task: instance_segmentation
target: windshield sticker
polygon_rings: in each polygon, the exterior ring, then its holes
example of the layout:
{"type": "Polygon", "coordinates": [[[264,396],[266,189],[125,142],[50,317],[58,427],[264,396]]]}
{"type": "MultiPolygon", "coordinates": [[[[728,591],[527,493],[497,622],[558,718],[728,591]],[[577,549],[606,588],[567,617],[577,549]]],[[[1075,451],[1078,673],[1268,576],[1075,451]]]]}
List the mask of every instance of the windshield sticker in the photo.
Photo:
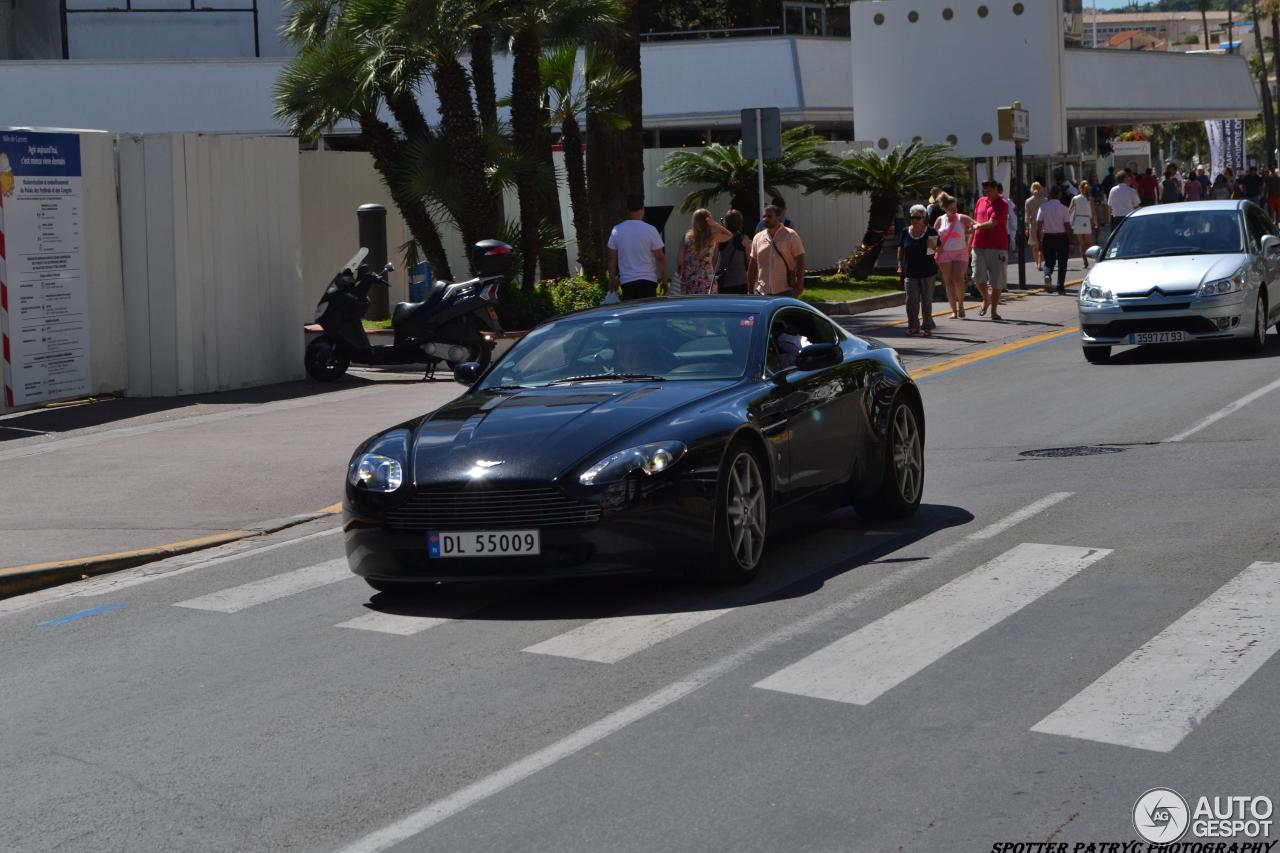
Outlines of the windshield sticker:
{"type": "Polygon", "coordinates": [[[754,315],[741,319],[739,322],[740,327],[753,327],[754,325],[755,319],[754,315]]]}

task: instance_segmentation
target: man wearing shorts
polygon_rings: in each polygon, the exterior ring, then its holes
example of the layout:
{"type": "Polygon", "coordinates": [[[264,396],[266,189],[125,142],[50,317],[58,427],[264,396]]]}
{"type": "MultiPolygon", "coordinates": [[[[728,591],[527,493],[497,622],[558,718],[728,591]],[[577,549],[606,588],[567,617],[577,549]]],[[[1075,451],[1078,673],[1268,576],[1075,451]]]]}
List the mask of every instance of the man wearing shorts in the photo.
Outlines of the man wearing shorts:
{"type": "Polygon", "coordinates": [[[1274,220],[1280,221],[1280,172],[1272,169],[1267,169],[1264,178],[1267,200],[1267,209],[1274,220]]]}
{"type": "Polygon", "coordinates": [[[1000,296],[1006,285],[1008,265],[1008,251],[1007,225],[1009,214],[1009,206],[999,192],[999,182],[987,179],[982,185],[984,196],[976,203],[974,217],[974,236],[972,245],[974,281],[983,297],[983,306],[979,315],[985,315],[990,307],[992,321],[999,321],[1003,319],[998,312],[1000,296]]]}

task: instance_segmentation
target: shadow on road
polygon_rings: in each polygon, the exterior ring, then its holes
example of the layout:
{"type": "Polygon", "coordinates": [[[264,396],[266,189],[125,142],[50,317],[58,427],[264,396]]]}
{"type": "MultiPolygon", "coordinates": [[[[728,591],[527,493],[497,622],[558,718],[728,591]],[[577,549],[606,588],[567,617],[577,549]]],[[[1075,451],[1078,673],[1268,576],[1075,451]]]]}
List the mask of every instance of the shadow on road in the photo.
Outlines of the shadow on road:
{"type": "Polygon", "coordinates": [[[877,563],[902,562],[924,558],[881,558],[941,531],[973,521],[973,515],[960,507],[923,504],[915,517],[902,522],[872,523],[861,519],[850,510],[841,510],[773,537],[759,577],[749,585],[731,588],[715,587],[673,576],[618,576],[549,581],[470,583],[433,585],[405,593],[374,595],[366,606],[374,611],[401,615],[491,621],[523,621],[592,619],[624,613],[631,615],[694,612],[746,606],[811,595],[833,578],[877,563]]]}
{"type": "Polygon", "coordinates": [[[1187,344],[1146,345],[1114,351],[1109,362],[1114,365],[1143,365],[1177,364],[1199,362],[1231,362],[1280,358],[1280,337],[1268,336],[1266,349],[1259,353],[1246,353],[1241,351],[1236,343],[1231,341],[1218,341],[1187,344]]]}

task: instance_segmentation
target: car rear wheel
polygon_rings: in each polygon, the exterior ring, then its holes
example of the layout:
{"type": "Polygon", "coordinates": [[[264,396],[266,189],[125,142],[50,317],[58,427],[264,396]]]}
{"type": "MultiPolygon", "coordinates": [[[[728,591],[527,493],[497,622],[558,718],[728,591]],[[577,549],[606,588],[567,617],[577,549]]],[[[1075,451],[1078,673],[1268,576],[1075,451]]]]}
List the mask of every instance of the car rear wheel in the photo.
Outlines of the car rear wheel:
{"type": "Polygon", "coordinates": [[[1084,346],[1083,351],[1085,359],[1092,364],[1104,364],[1109,361],[1111,353],[1111,346],[1084,346]]]}
{"type": "Polygon", "coordinates": [[[908,517],[916,512],[922,497],[924,477],[923,439],[916,410],[907,402],[900,399],[895,403],[890,416],[889,433],[886,440],[885,469],[879,490],[872,497],[856,499],[853,503],[855,509],[861,516],[871,519],[898,519],[908,517]]]}
{"type": "Polygon", "coordinates": [[[767,541],[768,493],[759,455],[745,443],[736,443],[730,447],[720,474],[715,522],[714,557],[711,569],[711,580],[724,584],[743,584],[757,577],[767,541]]]}
{"type": "Polygon", "coordinates": [[[1243,343],[1242,347],[1245,352],[1256,353],[1264,351],[1266,342],[1266,332],[1267,326],[1266,319],[1268,307],[1265,292],[1260,292],[1256,305],[1253,331],[1250,337],[1243,343]]]}
{"type": "Polygon", "coordinates": [[[331,382],[341,377],[348,369],[350,362],[349,358],[328,335],[321,335],[307,345],[304,356],[304,366],[307,373],[312,379],[321,382],[331,382]]]}

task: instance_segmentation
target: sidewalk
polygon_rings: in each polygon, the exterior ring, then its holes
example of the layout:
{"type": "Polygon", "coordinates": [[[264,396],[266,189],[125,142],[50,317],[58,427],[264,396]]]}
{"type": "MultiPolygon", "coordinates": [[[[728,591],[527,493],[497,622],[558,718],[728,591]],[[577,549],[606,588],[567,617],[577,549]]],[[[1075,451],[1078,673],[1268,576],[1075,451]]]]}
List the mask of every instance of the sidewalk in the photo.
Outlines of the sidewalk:
{"type": "MultiPolygon", "coordinates": [[[[17,576],[78,578],[243,538],[338,510],[348,455],[362,439],[384,428],[436,408],[462,391],[453,381],[421,382],[421,373],[359,369],[330,386],[301,382],[251,390],[173,399],[118,399],[53,407],[0,417],[0,480],[8,486],[0,494],[0,597],[13,590],[17,576]],[[35,570],[35,564],[62,564],[35,570]]],[[[902,307],[834,318],[852,331],[880,339],[897,348],[913,374],[968,353],[1074,327],[1075,299],[1032,293],[1010,293],[1001,324],[977,317],[976,303],[965,321],[947,319],[945,305],[934,304],[939,326],[933,339],[908,338],[902,307]]]]}

